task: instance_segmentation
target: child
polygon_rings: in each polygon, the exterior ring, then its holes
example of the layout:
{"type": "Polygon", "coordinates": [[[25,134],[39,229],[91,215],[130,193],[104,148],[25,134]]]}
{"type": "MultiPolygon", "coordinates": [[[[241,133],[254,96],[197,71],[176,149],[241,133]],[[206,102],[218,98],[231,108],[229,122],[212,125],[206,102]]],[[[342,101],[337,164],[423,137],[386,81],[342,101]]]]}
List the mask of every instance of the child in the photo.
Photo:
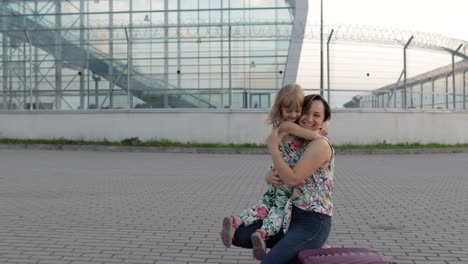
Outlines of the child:
{"type": "MultiPolygon", "coordinates": [[[[223,219],[223,225],[221,235],[222,242],[227,247],[231,246],[233,237],[236,230],[242,224],[247,226],[261,220],[263,221],[262,227],[255,232],[251,237],[253,248],[253,254],[256,259],[261,260],[266,253],[266,245],[265,240],[270,236],[277,234],[282,228],[284,212],[284,207],[291,195],[291,187],[284,184],[277,187],[269,184],[267,192],[263,195],[254,207],[242,211],[240,215],[236,216],[228,216],[223,219]]],[[[292,168],[300,158],[303,152],[302,147],[304,141],[300,139],[313,140],[321,137],[320,131],[311,131],[301,127],[294,123],[300,116],[304,99],[304,94],[302,88],[297,84],[289,84],[280,89],[268,117],[268,123],[275,127],[279,127],[281,134],[286,135],[283,139],[283,143],[280,147],[283,158],[292,168]]],[[[328,127],[328,123],[324,126],[328,127]]]]}

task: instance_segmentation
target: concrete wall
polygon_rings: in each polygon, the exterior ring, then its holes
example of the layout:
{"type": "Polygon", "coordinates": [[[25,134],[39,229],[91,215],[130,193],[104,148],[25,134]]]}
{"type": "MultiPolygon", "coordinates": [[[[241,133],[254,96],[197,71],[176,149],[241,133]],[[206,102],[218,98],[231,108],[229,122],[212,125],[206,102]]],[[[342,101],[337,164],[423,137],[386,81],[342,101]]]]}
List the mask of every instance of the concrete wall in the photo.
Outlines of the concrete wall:
{"type": "Polygon", "coordinates": [[[386,142],[391,144],[402,143],[420,143],[463,144],[468,143],[468,112],[458,111],[446,111],[442,112],[414,110],[416,111],[364,111],[341,111],[333,113],[330,131],[330,136],[336,144],[373,144],[386,142]]]}
{"type": "MultiPolygon", "coordinates": [[[[160,109],[162,110],[127,111],[123,110],[103,111],[72,111],[68,112],[44,111],[36,112],[22,111],[0,112],[0,137],[5,138],[36,139],[50,139],[63,137],[69,139],[102,140],[118,141],[129,137],[138,137],[142,140],[159,139],[167,139],[184,142],[235,143],[254,143],[263,144],[270,130],[265,121],[267,114],[266,110],[251,111],[231,110],[204,110],[194,109],[189,112],[176,109],[160,109]]],[[[385,142],[390,143],[445,143],[449,144],[468,143],[468,112],[456,111],[433,112],[429,111],[391,111],[337,110],[332,113],[332,119],[330,129],[330,137],[335,144],[372,144],[385,142]]]]}

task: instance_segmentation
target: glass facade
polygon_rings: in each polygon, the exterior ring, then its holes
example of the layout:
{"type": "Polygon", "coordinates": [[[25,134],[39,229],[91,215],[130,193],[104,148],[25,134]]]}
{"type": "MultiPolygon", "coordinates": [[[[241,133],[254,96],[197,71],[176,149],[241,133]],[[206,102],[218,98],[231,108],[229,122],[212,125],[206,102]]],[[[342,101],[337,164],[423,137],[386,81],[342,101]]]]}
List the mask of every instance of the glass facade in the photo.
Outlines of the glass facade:
{"type": "Polygon", "coordinates": [[[269,108],[276,92],[286,82],[295,81],[300,52],[307,13],[307,0],[68,0],[34,0],[14,1],[4,0],[0,6],[1,23],[0,98],[1,109],[43,109],[66,110],[90,109],[166,108],[269,108]]]}

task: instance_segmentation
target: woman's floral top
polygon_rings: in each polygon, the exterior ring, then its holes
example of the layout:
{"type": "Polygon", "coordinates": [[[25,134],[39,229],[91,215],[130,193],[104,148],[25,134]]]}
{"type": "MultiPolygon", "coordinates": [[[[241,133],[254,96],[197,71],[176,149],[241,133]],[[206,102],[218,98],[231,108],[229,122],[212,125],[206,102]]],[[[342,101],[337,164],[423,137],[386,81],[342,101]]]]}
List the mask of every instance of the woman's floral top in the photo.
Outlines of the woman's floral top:
{"type": "MultiPolygon", "coordinates": [[[[330,160],[316,171],[302,183],[294,187],[292,195],[288,201],[285,208],[285,216],[283,226],[284,232],[286,233],[290,223],[292,210],[293,205],[302,210],[311,211],[327,215],[332,216],[333,212],[333,196],[334,180],[335,152],[328,139],[323,137],[329,143],[332,150],[332,156],[330,160]]],[[[305,144],[303,149],[306,150],[309,144],[305,144]]]]}

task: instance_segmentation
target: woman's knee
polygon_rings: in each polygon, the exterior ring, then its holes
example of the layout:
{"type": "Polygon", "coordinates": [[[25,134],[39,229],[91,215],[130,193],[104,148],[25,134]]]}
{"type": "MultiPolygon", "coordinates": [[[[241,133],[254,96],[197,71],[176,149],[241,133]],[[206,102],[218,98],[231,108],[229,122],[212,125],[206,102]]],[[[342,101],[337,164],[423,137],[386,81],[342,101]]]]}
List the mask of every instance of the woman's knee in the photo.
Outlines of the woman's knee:
{"type": "Polygon", "coordinates": [[[281,248],[274,248],[268,252],[268,253],[264,258],[261,263],[262,264],[283,264],[298,263],[298,259],[297,258],[298,252],[295,252],[289,248],[283,248],[279,247],[281,248]]]}

